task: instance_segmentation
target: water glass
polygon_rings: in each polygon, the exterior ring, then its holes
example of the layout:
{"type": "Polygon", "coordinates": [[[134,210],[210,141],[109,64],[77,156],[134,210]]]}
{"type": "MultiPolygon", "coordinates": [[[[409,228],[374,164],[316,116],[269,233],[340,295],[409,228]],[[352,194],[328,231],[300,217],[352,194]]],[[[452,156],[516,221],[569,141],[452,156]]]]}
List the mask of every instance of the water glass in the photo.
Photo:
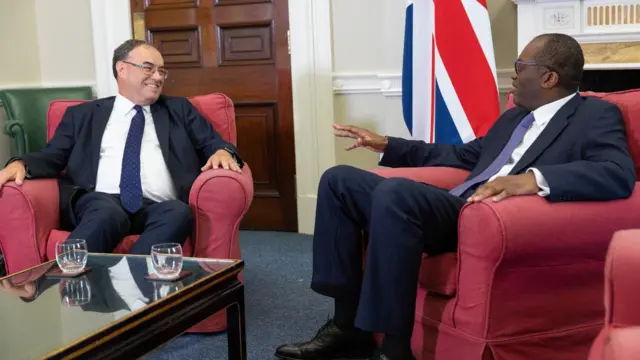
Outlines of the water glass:
{"type": "Polygon", "coordinates": [[[151,253],[153,267],[158,277],[166,279],[170,279],[178,276],[182,270],[183,260],[183,253],[181,245],[178,243],[166,243],[152,246],[151,253]]]}
{"type": "Polygon", "coordinates": [[[82,239],[66,239],[68,240],[61,241],[56,244],[56,260],[59,267],[64,273],[75,273],[80,272],[85,268],[88,257],[88,253],[86,241],[82,239]]]}

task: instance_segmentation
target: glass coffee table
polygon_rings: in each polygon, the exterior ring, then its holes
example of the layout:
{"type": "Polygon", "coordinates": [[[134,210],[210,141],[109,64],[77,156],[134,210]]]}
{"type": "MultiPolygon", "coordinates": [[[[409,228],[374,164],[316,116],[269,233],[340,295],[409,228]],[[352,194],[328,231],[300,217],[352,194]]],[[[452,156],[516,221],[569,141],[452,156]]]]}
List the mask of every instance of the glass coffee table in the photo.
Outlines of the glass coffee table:
{"type": "Polygon", "coordinates": [[[237,278],[244,265],[243,260],[184,258],[183,269],[191,274],[178,281],[156,281],[147,279],[148,274],[154,272],[150,256],[90,254],[87,262],[88,272],[74,278],[56,278],[49,275],[58,268],[56,262],[52,261],[0,279],[0,357],[13,360],[34,359],[128,359],[137,358],[159,347],[220,310],[227,309],[227,329],[229,360],[246,360],[244,304],[244,286],[237,278]]]}

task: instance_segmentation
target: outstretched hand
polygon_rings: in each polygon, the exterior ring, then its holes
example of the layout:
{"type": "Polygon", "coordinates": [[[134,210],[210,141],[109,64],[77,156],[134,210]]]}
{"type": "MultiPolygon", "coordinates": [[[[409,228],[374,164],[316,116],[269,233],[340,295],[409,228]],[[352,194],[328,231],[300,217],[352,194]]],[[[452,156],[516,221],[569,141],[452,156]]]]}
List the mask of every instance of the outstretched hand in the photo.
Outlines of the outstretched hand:
{"type": "Polygon", "coordinates": [[[233,157],[228,151],[222,149],[217,151],[210,157],[205,165],[201,169],[202,172],[212,169],[217,169],[222,168],[240,173],[242,172],[239,166],[236,162],[233,157]]]}
{"type": "Polygon", "coordinates": [[[344,148],[347,152],[356,148],[363,147],[378,153],[384,152],[388,143],[388,139],[385,137],[364,129],[354,126],[348,125],[344,126],[335,124],[333,125],[334,131],[334,135],[337,137],[348,137],[356,140],[354,143],[344,148]]]}

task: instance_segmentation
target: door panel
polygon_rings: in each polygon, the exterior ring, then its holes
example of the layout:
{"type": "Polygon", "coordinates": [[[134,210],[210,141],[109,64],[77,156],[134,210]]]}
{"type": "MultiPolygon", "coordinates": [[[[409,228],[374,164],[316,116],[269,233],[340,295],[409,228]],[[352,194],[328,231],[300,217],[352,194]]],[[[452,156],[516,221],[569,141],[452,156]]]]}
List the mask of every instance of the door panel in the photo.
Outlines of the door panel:
{"type": "Polygon", "coordinates": [[[164,90],[167,95],[190,96],[221,91],[231,98],[236,108],[239,152],[252,169],[255,187],[254,203],[240,227],[247,229],[297,231],[297,220],[295,178],[295,165],[290,64],[288,49],[288,0],[131,0],[134,35],[155,45],[163,55],[169,74],[164,90]]]}

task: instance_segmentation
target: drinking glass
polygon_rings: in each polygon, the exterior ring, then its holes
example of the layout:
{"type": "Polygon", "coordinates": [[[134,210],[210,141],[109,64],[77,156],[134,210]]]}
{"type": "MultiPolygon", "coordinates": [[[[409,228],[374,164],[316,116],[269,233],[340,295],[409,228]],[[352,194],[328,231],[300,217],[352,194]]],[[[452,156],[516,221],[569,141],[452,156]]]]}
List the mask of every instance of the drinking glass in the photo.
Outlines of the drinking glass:
{"type": "Polygon", "coordinates": [[[56,260],[59,267],[64,273],[76,273],[82,271],[86,266],[88,255],[87,245],[85,240],[81,239],[66,239],[68,240],[61,241],[56,244],[56,260]]]}
{"type": "Polygon", "coordinates": [[[153,267],[159,278],[170,279],[178,276],[182,270],[183,260],[183,253],[181,245],[178,243],[167,243],[163,244],[159,244],[152,246],[151,254],[153,267]]]}

